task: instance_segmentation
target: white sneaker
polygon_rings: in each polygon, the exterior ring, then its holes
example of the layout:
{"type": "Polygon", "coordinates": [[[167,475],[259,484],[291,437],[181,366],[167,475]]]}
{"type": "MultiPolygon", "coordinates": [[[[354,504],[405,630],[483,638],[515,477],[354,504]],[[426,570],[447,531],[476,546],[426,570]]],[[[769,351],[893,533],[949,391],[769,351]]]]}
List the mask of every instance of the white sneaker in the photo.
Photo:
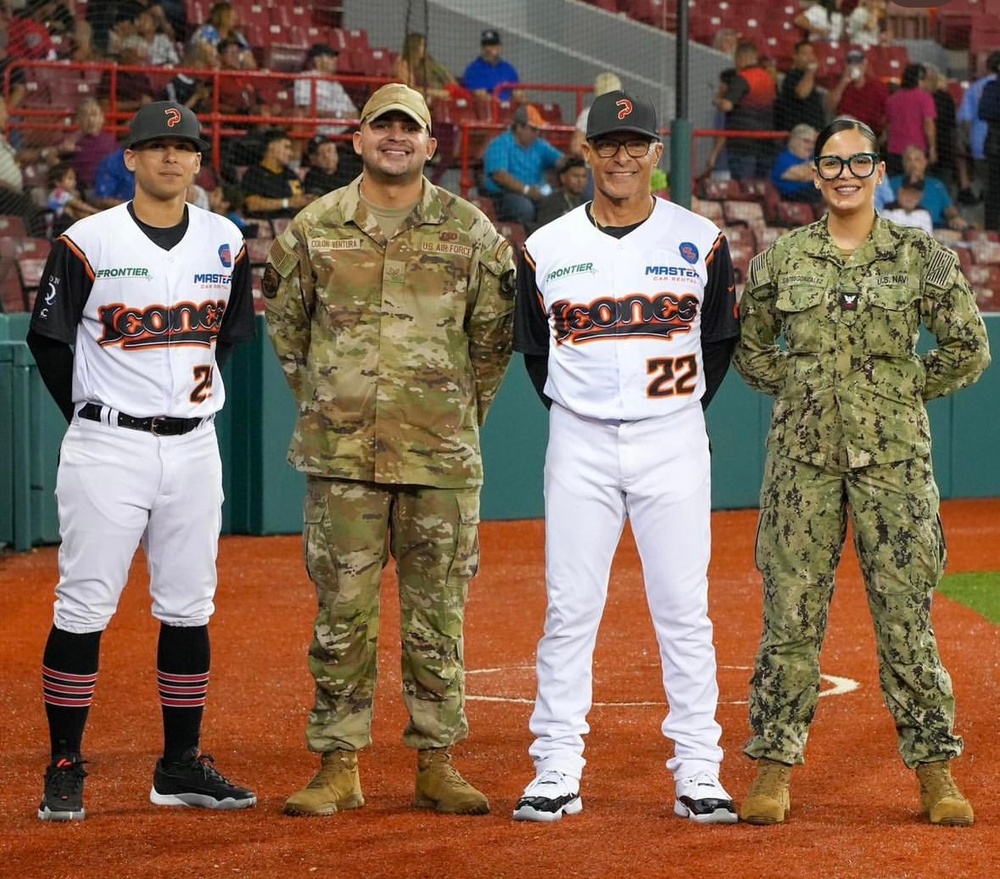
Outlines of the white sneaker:
{"type": "Polygon", "coordinates": [[[580,813],[584,807],[579,792],[579,780],[556,770],[546,770],[536,777],[526,788],[522,796],[517,802],[513,815],[514,820],[521,820],[541,822],[551,822],[559,820],[564,814],[570,815],[580,813]]]}
{"type": "Polygon", "coordinates": [[[738,815],[731,797],[714,774],[704,771],[689,778],[678,780],[676,784],[676,798],[674,806],[674,814],[679,817],[687,818],[701,824],[729,824],[738,822],[738,815]]]}

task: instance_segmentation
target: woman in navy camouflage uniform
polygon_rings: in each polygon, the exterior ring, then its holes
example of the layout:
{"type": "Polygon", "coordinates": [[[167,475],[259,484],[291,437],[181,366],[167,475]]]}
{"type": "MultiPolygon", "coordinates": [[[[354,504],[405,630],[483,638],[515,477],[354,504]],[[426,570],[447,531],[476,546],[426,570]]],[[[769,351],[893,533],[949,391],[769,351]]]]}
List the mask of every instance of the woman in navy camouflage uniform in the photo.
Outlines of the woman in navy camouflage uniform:
{"type": "Polygon", "coordinates": [[[792,766],[801,762],[820,687],[819,657],[850,512],[876,637],[882,693],[895,721],[901,757],[919,777],[922,809],[934,824],[971,825],[974,812],[951,778],[948,762],[962,753],[963,741],[953,733],[954,703],[950,677],[941,663],[930,618],[931,597],[945,565],[945,548],[939,516],[939,495],[931,469],[929,424],[925,403],[973,383],[989,363],[988,340],[974,297],[953,253],[920,230],[899,226],[876,215],[873,195],[885,172],[874,133],[864,123],[842,116],[821,132],[814,147],[815,183],[830,211],[825,218],[782,237],[753,260],[741,305],[741,337],[733,363],[749,385],[774,397],[755,556],[764,586],[763,631],[755,664],[750,701],[752,736],[744,751],[758,762],[756,778],[740,811],[741,819],[756,824],[783,823],[790,809],[789,784],[792,766]],[[937,339],[937,346],[921,356],[914,351],[921,324],[937,339]]]}

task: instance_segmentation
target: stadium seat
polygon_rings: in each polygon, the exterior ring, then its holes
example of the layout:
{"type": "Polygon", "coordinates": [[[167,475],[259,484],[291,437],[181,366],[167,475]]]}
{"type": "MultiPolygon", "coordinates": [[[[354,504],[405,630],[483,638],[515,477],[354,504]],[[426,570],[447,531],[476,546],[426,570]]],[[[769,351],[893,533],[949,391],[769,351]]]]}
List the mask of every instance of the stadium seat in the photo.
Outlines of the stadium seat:
{"type": "Polygon", "coordinates": [[[768,225],[755,228],[755,234],[758,252],[762,252],[772,245],[780,236],[787,233],[789,229],[768,225]]]}
{"type": "Polygon", "coordinates": [[[698,185],[698,196],[703,199],[718,201],[741,198],[743,194],[739,180],[720,178],[709,176],[702,179],[698,185]]]}
{"type": "Polygon", "coordinates": [[[894,45],[890,46],[874,46],[869,49],[867,55],[869,71],[876,77],[884,81],[891,81],[897,83],[901,81],[903,72],[910,61],[908,49],[902,45],[894,45]]]}
{"type": "Polygon", "coordinates": [[[621,0],[620,7],[632,19],[667,31],[676,25],[676,16],[677,4],[675,0],[669,3],[665,0],[621,0]]]}
{"type": "Polygon", "coordinates": [[[21,283],[26,294],[30,295],[31,292],[37,290],[41,280],[46,260],[42,258],[30,257],[32,258],[19,258],[17,265],[20,273],[21,283]]]}
{"type": "Polygon", "coordinates": [[[977,302],[983,311],[1000,311],[1000,265],[984,265],[974,264],[965,270],[966,277],[976,294],[977,302]]]}
{"type": "Polygon", "coordinates": [[[26,300],[19,273],[16,267],[16,262],[11,259],[0,259],[0,313],[11,313],[22,312],[26,310],[26,300]]]}
{"type": "Polygon", "coordinates": [[[22,262],[29,259],[39,260],[43,263],[47,258],[51,249],[51,243],[48,239],[25,236],[24,237],[15,239],[15,243],[18,260],[22,262]]]}
{"type": "Polygon", "coordinates": [[[0,238],[13,238],[15,239],[27,237],[27,230],[25,226],[23,218],[19,215],[0,215],[0,238]]]}
{"type": "Polygon", "coordinates": [[[992,230],[970,228],[963,231],[962,236],[963,240],[970,242],[983,241],[989,241],[1000,242],[1000,232],[992,230]]]}
{"type": "Polygon", "coordinates": [[[995,265],[1000,266],[1000,243],[995,241],[985,240],[971,241],[970,248],[974,263],[982,265],[995,265]]]}
{"type": "MultiPolygon", "coordinates": [[[[275,42],[267,45],[264,50],[265,68],[275,72],[298,72],[303,70],[309,48],[301,42],[291,43],[281,43],[275,42]]],[[[263,84],[258,82],[258,86],[263,84]]]]}
{"type": "Polygon", "coordinates": [[[509,242],[515,251],[519,251],[527,237],[525,228],[522,224],[515,222],[504,221],[497,224],[497,229],[509,242]]]}
{"type": "Polygon", "coordinates": [[[313,23],[311,12],[303,5],[291,5],[283,3],[276,3],[269,8],[270,21],[288,27],[295,25],[305,27],[313,23]]]}
{"type": "Polygon", "coordinates": [[[831,43],[823,41],[813,41],[813,45],[819,67],[815,75],[816,81],[825,88],[833,88],[840,79],[844,71],[846,51],[846,45],[839,43],[831,43]]]}
{"type": "Polygon", "coordinates": [[[247,251],[251,266],[263,266],[267,261],[268,254],[272,243],[271,239],[251,238],[246,241],[247,251]]]}
{"type": "Polygon", "coordinates": [[[730,254],[734,271],[734,277],[736,284],[741,285],[745,284],[750,261],[755,254],[754,248],[741,245],[734,246],[730,245],[730,254]]]}
{"type": "Polygon", "coordinates": [[[739,224],[744,224],[750,226],[765,226],[765,219],[762,206],[758,201],[739,201],[727,200],[722,202],[723,217],[727,226],[739,224]]]}
{"type": "Polygon", "coordinates": [[[468,198],[470,202],[478,207],[491,221],[496,222],[496,214],[495,205],[492,198],[487,195],[478,195],[468,198]]]}
{"type": "Polygon", "coordinates": [[[797,227],[811,224],[816,218],[813,207],[806,203],[800,202],[778,201],[775,219],[776,224],[791,227],[797,227]]]}
{"type": "Polygon", "coordinates": [[[722,230],[725,234],[731,250],[738,248],[754,250],[757,246],[755,232],[750,226],[735,225],[733,226],[727,226],[722,230]]]}
{"type": "Polygon", "coordinates": [[[691,198],[691,210],[696,213],[710,220],[718,225],[722,225],[724,221],[721,201],[704,199],[696,197],[691,198]]]}

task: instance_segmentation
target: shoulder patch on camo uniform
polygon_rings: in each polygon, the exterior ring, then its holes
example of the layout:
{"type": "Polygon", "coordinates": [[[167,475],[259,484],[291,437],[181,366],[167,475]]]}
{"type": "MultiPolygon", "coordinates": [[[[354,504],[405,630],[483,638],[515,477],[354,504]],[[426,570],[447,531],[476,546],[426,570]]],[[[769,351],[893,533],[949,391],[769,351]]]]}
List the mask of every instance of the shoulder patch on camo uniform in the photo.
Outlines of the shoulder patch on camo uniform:
{"type": "Polygon", "coordinates": [[[957,261],[955,254],[949,250],[942,248],[931,254],[925,273],[925,283],[943,290],[950,286],[949,279],[957,261]]]}
{"type": "Polygon", "coordinates": [[[287,247],[281,238],[277,238],[273,242],[269,251],[267,261],[269,266],[273,266],[278,275],[282,278],[288,277],[291,273],[298,261],[297,255],[287,247]]]}
{"type": "Polygon", "coordinates": [[[748,269],[747,286],[755,288],[769,283],[771,281],[766,261],[766,251],[756,255],[752,258],[748,269]]]}

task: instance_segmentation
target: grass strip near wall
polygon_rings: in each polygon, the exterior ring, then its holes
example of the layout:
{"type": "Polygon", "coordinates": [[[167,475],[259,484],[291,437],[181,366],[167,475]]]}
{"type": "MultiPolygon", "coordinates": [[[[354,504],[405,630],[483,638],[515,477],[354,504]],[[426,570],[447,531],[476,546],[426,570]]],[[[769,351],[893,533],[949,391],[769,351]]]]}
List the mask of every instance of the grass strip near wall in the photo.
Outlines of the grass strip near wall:
{"type": "Polygon", "coordinates": [[[949,598],[970,608],[995,624],[1000,624],[1000,572],[980,572],[948,575],[943,578],[938,590],[949,598]]]}

